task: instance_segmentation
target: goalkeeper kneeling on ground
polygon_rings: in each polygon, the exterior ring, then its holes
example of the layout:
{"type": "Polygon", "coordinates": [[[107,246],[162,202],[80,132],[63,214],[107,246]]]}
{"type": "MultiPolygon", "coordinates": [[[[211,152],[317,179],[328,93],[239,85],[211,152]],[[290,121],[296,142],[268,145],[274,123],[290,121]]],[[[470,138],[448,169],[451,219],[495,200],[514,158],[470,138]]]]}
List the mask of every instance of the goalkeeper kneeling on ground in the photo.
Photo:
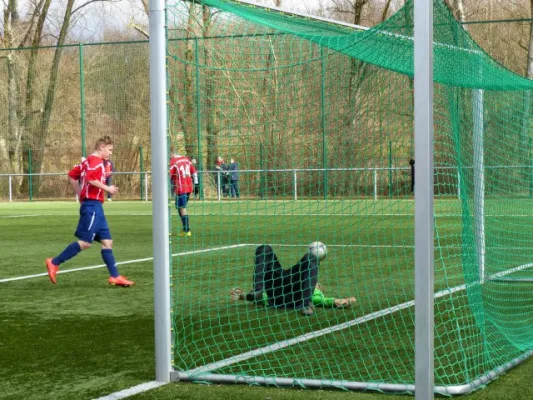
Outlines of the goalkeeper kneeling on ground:
{"type": "Polygon", "coordinates": [[[317,282],[318,277],[319,259],[311,253],[306,253],[298,263],[288,269],[283,269],[270,245],[262,245],[257,248],[255,254],[255,267],[253,279],[253,290],[246,294],[239,288],[233,288],[230,293],[232,300],[244,300],[277,308],[300,310],[301,315],[310,316],[314,314],[314,306],[337,308],[348,308],[357,301],[354,297],[339,299],[325,296],[317,282]]]}

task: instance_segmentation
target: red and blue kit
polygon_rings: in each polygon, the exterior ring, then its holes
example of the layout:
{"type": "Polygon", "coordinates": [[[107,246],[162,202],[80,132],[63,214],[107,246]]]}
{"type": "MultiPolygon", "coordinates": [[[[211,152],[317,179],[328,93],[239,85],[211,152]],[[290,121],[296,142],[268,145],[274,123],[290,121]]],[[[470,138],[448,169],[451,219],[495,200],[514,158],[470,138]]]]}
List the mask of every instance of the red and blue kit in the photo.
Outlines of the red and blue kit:
{"type": "Polygon", "coordinates": [[[89,181],[99,181],[105,185],[106,176],[103,159],[94,155],[90,155],[86,160],[72,168],[67,175],[71,178],[80,181],[80,192],[79,199],[81,203],[80,212],[80,219],[75,234],[79,239],[89,243],[93,241],[109,240],[112,238],[110,232],[104,213],[102,205],[104,199],[105,191],[90,184],[89,181]]]}

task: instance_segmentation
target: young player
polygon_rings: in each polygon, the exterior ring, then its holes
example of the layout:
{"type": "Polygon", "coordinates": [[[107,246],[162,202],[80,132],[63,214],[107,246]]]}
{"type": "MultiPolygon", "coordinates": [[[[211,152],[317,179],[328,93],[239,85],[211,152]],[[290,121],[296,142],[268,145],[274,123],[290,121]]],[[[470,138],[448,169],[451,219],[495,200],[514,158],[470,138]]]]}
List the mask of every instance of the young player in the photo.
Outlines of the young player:
{"type": "Polygon", "coordinates": [[[112,249],[112,239],[102,206],[105,198],[105,193],[115,194],[119,190],[114,186],[105,185],[106,176],[103,161],[109,159],[113,149],[113,141],[108,135],[97,140],[94,152],[84,161],[79,165],[75,166],[68,174],[69,180],[80,201],[80,217],[75,236],[79,239],[67,246],[63,252],[54,258],[47,258],[45,262],[51,282],[56,284],[56,275],[61,264],[76,256],[81,251],[89,248],[94,240],[100,242],[102,247],[101,254],[110,274],[108,281],[110,285],[122,286],[126,287],[134,285],[134,282],[129,280],[118,273],[112,249]]]}
{"type": "Polygon", "coordinates": [[[192,235],[190,230],[189,221],[189,217],[187,214],[186,208],[190,195],[193,190],[193,185],[192,176],[196,174],[196,170],[189,158],[177,154],[170,159],[170,174],[173,190],[175,194],[175,205],[182,222],[183,229],[179,236],[189,237],[192,235]]]}
{"type": "Polygon", "coordinates": [[[254,285],[253,290],[244,297],[247,301],[258,302],[263,302],[266,294],[267,303],[269,307],[300,310],[300,313],[305,316],[310,316],[314,314],[314,310],[312,300],[316,288],[318,276],[319,260],[316,256],[310,253],[306,253],[297,264],[288,269],[283,269],[274,252],[271,246],[267,245],[262,245],[256,248],[255,255],[255,267],[253,281],[254,285]]]}

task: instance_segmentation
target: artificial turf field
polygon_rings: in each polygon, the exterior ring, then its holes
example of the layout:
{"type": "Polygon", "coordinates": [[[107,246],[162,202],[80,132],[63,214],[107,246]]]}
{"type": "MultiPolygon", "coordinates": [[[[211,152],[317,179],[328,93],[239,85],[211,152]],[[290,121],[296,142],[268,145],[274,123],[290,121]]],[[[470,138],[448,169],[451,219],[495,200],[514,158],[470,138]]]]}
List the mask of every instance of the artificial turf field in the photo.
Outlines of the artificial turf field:
{"type": "MultiPolygon", "coordinates": [[[[118,266],[121,273],[136,281],[136,286],[129,289],[107,287],[105,268],[87,269],[58,275],[58,285],[51,285],[46,276],[15,280],[4,280],[45,273],[43,259],[58,254],[71,239],[77,220],[77,203],[0,203],[0,240],[2,248],[0,263],[0,398],[19,399],[92,399],[154,379],[152,262],[148,259],[152,254],[150,203],[119,202],[104,205],[115,241],[115,256],[119,262],[136,261],[118,266]]],[[[268,202],[241,201],[232,203],[193,203],[189,208],[195,237],[173,239],[173,252],[194,252],[226,246],[243,245],[228,250],[192,254],[175,261],[176,291],[173,297],[177,300],[188,298],[187,290],[197,294],[197,302],[184,303],[183,322],[198,305],[206,307],[203,314],[227,312],[228,318],[218,325],[220,331],[232,332],[236,318],[259,322],[268,318],[272,325],[290,326],[295,335],[350,320],[380,309],[378,296],[349,311],[320,310],[309,324],[293,313],[276,313],[226,301],[229,287],[250,285],[250,270],[236,276],[235,264],[251,264],[254,245],[274,240],[274,245],[289,245],[280,249],[280,259],[298,259],[304,244],[316,238],[315,231],[324,231],[317,221],[337,225],[326,238],[340,245],[365,241],[360,229],[351,229],[347,218],[334,223],[324,218],[307,219],[301,214],[320,215],[353,211],[353,205],[339,202],[334,210],[324,202],[299,202],[299,215],[290,202],[279,202],[274,207],[268,202]],[[217,275],[207,272],[190,280],[185,260],[192,255],[196,266],[205,266],[216,260],[221,272],[217,275]],[[215,288],[220,290],[207,304],[201,293],[215,288]],[[286,215],[279,224],[271,214],[286,215]]],[[[407,397],[394,395],[347,393],[336,391],[305,391],[286,389],[180,383],[168,385],[132,398],[222,399],[226,398],[317,399],[394,399],[407,397]]],[[[529,360],[484,389],[468,396],[472,399],[533,399],[533,391],[527,383],[533,372],[533,362],[529,360]]],[[[218,336],[210,327],[175,344],[191,350],[180,362],[185,369],[205,365],[211,358],[232,356],[242,337],[226,339],[226,343],[217,344],[218,355],[206,338],[218,336]]],[[[63,266],[62,270],[101,265],[100,251],[91,248],[63,266]]],[[[271,362],[264,372],[313,373],[298,362],[281,365],[271,362]]],[[[322,270],[320,281],[331,288],[339,277],[346,281],[347,272],[322,270]]],[[[260,334],[257,345],[271,342],[280,332],[268,329],[260,334]]],[[[371,209],[361,203],[357,205],[358,214],[375,213],[385,215],[385,206],[371,209]]],[[[398,281],[384,276],[398,292],[396,300],[409,300],[398,281]]],[[[327,267],[340,259],[331,246],[327,267]]],[[[409,239],[406,235],[400,242],[404,244],[403,256],[409,257],[409,239]]],[[[350,295],[349,286],[334,285],[340,295],[350,295]]],[[[398,222],[397,232],[408,231],[410,223],[398,222]]],[[[238,364],[227,368],[238,373],[242,367],[238,364]]],[[[362,274],[359,278],[361,287],[366,276],[362,274]]],[[[300,348],[291,355],[298,359],[300,348]]],[[[404,204],[401,212],[413,206],[404,204]]],[[[355,293],[360,300],[363,293],[355,293]]],[[[253,366],[253,360],[244,366],[253,366]]]]}

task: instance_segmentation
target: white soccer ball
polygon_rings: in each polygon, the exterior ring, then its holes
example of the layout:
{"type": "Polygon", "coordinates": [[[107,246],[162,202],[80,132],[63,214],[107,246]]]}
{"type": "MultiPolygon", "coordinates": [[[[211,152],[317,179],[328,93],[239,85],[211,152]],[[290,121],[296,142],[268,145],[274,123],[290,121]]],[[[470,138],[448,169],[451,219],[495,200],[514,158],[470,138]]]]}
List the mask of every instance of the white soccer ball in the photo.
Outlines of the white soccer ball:
{"type": "Polygon", "coordinates": [[[327,247],[322,242],[316,241],[309,244],[309,253],[313,254],[315,256],[320,260],[322,260],[326,257],[327,253],[327,247]]]}

